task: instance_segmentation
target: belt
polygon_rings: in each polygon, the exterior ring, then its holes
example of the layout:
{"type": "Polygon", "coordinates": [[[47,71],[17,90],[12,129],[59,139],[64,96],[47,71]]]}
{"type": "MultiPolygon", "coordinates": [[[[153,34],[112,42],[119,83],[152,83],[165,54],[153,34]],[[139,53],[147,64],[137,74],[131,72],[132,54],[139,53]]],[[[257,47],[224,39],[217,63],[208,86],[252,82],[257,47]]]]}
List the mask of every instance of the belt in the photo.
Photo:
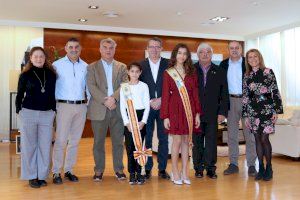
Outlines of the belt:
{"type": "Polygon", "coordinates": [[[272,94],[270,93],[267,93],[258,95],[253,94],[249,94],[249,98],[257,101],[264,101],[272,98],[272,94]]]}
{"type": "Polygon", "coordinates": [[[243,95],[241,94],[230,94],[230,97],[237,98],[242,98],[243,95]]]}
{"type": "Polygon", "coordinates": [[[75,104],[85,104],[86,102],[86,100],[80,100],[76,101],[68,100],[58,100],[56,101],[60,103],[75,104]]]}

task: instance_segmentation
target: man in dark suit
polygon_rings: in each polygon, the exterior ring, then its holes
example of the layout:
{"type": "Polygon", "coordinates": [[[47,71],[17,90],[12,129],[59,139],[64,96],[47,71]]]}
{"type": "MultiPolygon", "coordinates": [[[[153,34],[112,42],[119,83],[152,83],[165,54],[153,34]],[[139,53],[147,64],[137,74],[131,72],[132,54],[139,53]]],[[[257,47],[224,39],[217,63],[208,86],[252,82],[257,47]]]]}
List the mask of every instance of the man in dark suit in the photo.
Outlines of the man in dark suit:
{"type": "Polygon", "coordinates": [[[228,139],[229,155],[230,163],[228,167],[224,172],[224,175],[228,175],[240,172],[238,166],[239,150],[239,123],[241,120],[243,129],[244,136],[246,143],[246,156],[248,168],[248,176],[255,176],[257,172],[255,168],[256,152],[256,148],[254,135],[250,131],[245,125],[244,120],[240,118],[242,118],[242,83],[244,75],[246,70],[245,63],[245,59],[242,55],[242,45],[237,41],[229,41],[228,48],[230,57],[226,59],[221,62],[220,67],[226,71],[228,83],[229,96],[229,108],[227,121],[228,135],[228,139]]]}
{"type": "MultiPolygon", "coordinates": [[[[166,171],[167,162],[168,156],[168,135],[164,131],[163,121],[160,117],[161,96],[162,92],[163,73],[168,66],[168,60],[160,56],[162,48],[162,42],[160,38],[155,37],[148,40],[147,52],[148,50],[149,57],[141,62],[142,68],[142,72],[140,80],[144,82],[148,85],[149,89],[150,97],[150,111],[147,123],[146,129],[147,133],[145,139],[147,149],[148,148],[152,148],[152,142],[154,126],[155,120],[157,125],[158,149],[158,174],[160,178],[169,179],[170,177],[166,171]]],[[[153,160],[150,156],[145,167],[145,171],[146,173],[145,178],[148,179],[151,177],[151,172],[153,165],[153,160]]]]}
{"type": "Polygon", "coordinates": [[[217,179],[216,171],[217,153],[217,133],[218,123],[224,121],[228,111],[228,91],[226,74],[224,70],[211,62],[213,51],[211,46],[205,43],[202,43],[198,46],[197,53],[199,60],[194,66],[196,67],[198,76],[199,88],[199,93],[202,109],[204,113],[201,117],[201,124],[202,134],[193,134],[193,160],[195,172],[195,176],[198,178],[202,178],[204,169],[206,169],[208,178],[217,179]]]}

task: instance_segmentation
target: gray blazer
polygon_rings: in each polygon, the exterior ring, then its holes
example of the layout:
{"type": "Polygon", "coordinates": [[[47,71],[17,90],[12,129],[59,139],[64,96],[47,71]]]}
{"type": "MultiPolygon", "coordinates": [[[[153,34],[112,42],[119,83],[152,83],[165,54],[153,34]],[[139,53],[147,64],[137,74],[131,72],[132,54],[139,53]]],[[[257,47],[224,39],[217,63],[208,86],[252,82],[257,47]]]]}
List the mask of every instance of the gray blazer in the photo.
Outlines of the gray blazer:
{"type": "MultiPolygon", "coordinates": [[[[100,59],[88,66],[87,73],[87,83],[88,89],[91,95],[90,101],[89,102],[87,114],[87,118],[91,120],[104,120],[106,113],[107,108],[104,105],[104,99],[107,95],[108,89],[106,77],[103,65],[100,59]]],[[[118,115],[121,116],[120,111],[119,97],[120,95],[120,83],[128,81],[128,78],[125,64],[114,60],[113,63],[113,90],[114,92],[112,96],[117,100],[117,106],[116,110],[118,115]]]]}

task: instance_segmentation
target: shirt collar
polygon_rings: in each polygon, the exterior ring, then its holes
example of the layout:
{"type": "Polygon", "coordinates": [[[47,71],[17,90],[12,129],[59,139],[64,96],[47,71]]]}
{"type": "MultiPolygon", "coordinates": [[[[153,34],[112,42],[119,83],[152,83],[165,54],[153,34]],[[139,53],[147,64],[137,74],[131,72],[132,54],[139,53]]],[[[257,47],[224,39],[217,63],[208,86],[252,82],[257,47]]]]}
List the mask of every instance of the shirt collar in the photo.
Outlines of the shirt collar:
{"type": "Polygon", "coordinates": [[[101,58],[102,63],[103,65],[112,66],[114,61],[114,59],[110,64],[101,58]]]}
{"type": "MultiPolygon", "coordinates": [[[[66,54],[66,56],[64,58],[65,61],[69,61],[69,62],[73,63],[69,58],[66,54]]],[[[79,57],[77,61],[78,63],[82,62],[82,61],[79,57]]]]}
{"type": "Polygon", "coordinates": [[[149,59],[149,63],[153,65],[159,65],[161,60],[161,57],[160,57],[157,63],[152,62],[150,58],[147,59],[149,59]]]}
{"type": "Polygon", "coordinates": [[[199,61],[199,65],[202,70],[206,72],[209,71],[210,67],[211,69],[212,64],[210,63],[208,67],[205,67],[200,64],[200,63],[199,61]]]}
{"type": "Polygon", "coordinates": [[[235,64],[236,63],[241,64],[242,62],[242,55],[238,61],[232,61],[230,57],[229,60],[229,64],[235,64]]]}

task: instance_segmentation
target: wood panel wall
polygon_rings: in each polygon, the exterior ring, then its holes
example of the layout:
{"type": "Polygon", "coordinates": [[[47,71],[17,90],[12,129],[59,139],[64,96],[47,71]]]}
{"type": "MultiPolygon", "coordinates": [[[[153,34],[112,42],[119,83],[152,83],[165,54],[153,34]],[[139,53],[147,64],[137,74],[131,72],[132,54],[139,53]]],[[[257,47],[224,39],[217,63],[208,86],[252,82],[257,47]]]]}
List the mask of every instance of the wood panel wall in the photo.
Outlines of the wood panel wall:
{"type": "MultiPolygon", "coordinates": [[[[44,46],[49,55],[50,59],[54,60],[53,46],[57,50],[60,56],[64,56],[65,54],[64,47],[67,40],[71,37],[75,37],[79,39],[82,46],[81,58],[87,62],[87,63],[91,63],[99,59],[100,59],[99,46],[99,40],[109,37],[115,40],[117,44],[115,59],[124,63],[128,64],[134,61],[139,61],[145,58],[145,50],[147,45],[147,41],[155,35],[128,34],[126,33],[115,33],[103,32],[89,31],[75,30],[53,29],[44,29],[44,46]]],[[[195,52],[200,42],[205,42],[209,43],[212,47],[215,53],[219,54],[223,54],[224,58],[228,57],[228,52],[227,48],[228,40],[224,40],[197,38],[178,37],[166,36],[157,36],[163,40],[163,51],[171,51],[177,43],[183,43],[187,44],[191,51],[195,52]]],[[[91,137],[93,136],[90,124],[90,121],[87,121],[85,129],[82,137],[91,137]]]]}

